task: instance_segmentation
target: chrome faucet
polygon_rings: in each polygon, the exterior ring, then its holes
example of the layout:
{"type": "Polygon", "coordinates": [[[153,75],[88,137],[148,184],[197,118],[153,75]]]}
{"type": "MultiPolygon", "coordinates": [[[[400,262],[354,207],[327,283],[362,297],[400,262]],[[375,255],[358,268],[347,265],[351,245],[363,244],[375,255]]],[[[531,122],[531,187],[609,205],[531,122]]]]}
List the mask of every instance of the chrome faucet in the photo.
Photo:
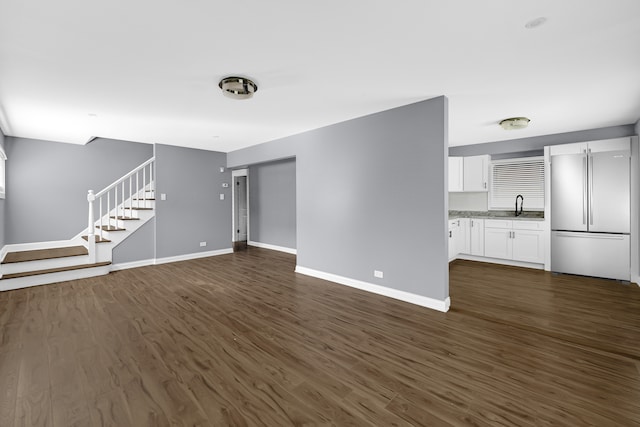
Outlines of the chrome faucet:
{"type": "Polygon", "coordinates": [[[516,196],[515,207],[515,216],[518,216],[522,214],[523,212],[523,201],[524,199],[522,195],[518,195],[516,196]],[[520,205],[520,209],[518,211],[518,199],[522,200],[521,201],[520,205]]]}

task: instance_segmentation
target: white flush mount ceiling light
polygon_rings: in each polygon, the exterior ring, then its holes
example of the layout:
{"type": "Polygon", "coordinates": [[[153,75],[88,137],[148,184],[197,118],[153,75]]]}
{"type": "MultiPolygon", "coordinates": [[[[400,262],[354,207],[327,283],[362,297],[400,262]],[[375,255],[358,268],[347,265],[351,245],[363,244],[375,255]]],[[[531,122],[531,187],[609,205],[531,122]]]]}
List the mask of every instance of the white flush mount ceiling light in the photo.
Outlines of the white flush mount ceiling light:
{"type": "Polygon", "coordinates": [[[224,78],[219,82],[219,86],[223,92],[224,95],[229,98],[242,100],[251,98],[258,89],[257,85],[252,80],[242,77],[231,76],[224,78]]]}
{"type": "Polygon", "coordinates": [[[525,26],[526,29],[533,29],[538,27],[546,23],[547,19],[546,17],[539,17],[537,18],[532,20],[526,23],[525,26]]]}
{"type": "Polygon", "coordinates": [[[525,117],[515,117],[509,118],[503,120],[499,122],[500,126],[505,130],[511,130],[522,129],[527,127],[530,121],[531,120],[525,117]]]}

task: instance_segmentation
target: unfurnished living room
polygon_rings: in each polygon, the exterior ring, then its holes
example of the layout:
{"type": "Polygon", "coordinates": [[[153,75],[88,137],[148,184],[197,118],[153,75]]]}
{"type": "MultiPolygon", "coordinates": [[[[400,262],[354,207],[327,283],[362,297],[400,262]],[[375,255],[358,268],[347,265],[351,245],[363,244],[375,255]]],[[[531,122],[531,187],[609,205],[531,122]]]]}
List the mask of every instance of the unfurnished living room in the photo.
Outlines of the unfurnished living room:
{"type": "Polygon", "coordinates": [[[445,426],[640,426],[640,1],[490,1],[219,2],[115,1],[109,2],[0,0],[0,337],[0,426],[445,426]]]}

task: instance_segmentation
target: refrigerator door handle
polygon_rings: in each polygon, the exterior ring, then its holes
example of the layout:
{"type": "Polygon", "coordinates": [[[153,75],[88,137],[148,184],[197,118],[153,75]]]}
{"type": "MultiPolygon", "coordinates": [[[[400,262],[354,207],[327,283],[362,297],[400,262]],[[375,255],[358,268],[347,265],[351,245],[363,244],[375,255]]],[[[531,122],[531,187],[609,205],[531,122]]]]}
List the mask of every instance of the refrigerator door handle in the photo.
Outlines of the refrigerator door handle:
{"type": "Polygon", "coordinates": [[[588,196],[587,193],[587,156],[585,155],[583,159],[583,198],[582,202],[583,206],[583,224],[587,225],[587,208],[586,201],[588,196]]]}
{"type": "Polygon", "coordinates": [[[588,170],[589,184],[589,192],[588,196],[589,204],[589,225],[593,225],[593,157],[590,152],[592,150],[589,150],[589,163],[588,167],[589,171],[588,170]]]}

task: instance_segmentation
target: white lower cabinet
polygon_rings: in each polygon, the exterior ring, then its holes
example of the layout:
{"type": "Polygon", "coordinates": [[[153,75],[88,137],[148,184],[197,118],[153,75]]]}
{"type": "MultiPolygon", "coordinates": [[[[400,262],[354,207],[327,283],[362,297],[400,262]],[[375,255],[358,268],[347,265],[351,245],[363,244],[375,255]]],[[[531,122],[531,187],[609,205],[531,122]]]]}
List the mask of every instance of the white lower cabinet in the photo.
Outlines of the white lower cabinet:
{"type": "Polygon", "coordinates": [[[542,221],[498,220],[485,220],[485,230],[484,234],[485,238],[485,251],[484,256],[494,258],[535,263],[544,263],[544,224],[542,221]]]}
{"type": "Polygon", "coordinates": [[[485,236],[484,225],[484,219],[479,219],[471,218],[469,224],[469,250],[468,254],[479,256],[485,256],[485,245],[484,240],[485,236]]]}
{"type": "Polygon", "coordinates": [[[513,260],[535,263],[544,263],[544,247],[543,240],[544,236],[542,230],[530,230],[514,229],[513,246],[513,260]]]}
{"type": "Polygon", "coordinates": [[[513,253],[513,246],[511,236],[512,231],[511,229],[492,227],[494,226],[488,222],[492,220],[487,220],[485,226],[485,256],[495,258],[512,259],[513,253]]]}
{"type": "Polygon", "coordinates": [[[469,253],[470,248],[469,247],[469,228],[470,220],[467,218],[461,218],[457,219],[449,220],[449,250],[448,252],[449,262],[457,258],[458,254],[463,253],[469,253]]]}
{"type": "Polygon", "coordinates": [[[456,258],[456,257],[459,252],[457,248],[458,236],[459,235],[458,220],[449,220],[448,231],[448,257],[449,261],[451,261],[456,258]]]}
{"type": "Polygon", "coordinates": [[[470,218],[461,218],[457,220],[458,232],[456,240],[456,244],[457,254],[463,253],[464,254],[468,254],[470,251],[470,218]]]}

